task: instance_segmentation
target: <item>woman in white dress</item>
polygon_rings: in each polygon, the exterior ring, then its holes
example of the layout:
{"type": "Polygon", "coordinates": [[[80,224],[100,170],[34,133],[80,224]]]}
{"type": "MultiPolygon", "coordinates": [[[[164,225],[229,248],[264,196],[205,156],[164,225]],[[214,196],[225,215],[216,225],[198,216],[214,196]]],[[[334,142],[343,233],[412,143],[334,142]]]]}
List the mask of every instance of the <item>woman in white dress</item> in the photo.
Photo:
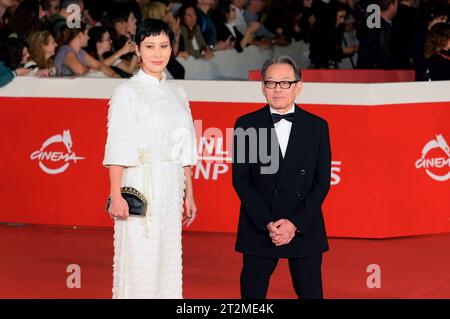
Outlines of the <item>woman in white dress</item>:
{"type": "Polygon", "coordinates": [[[141,68],[136,75],[119,86],[115,91],[110,103],[108,118],[108,134],[103,165],[109,167],[111,203],[108,212],[115,222],[114,237],[113,298],[182,298],[182,244],[181,240],[182,224],[190,225],[195,219],[197,210],[194,199],[191,172],[192,167],[197,161],[197,156],[193,122],[187,97],[182,88],[167,81],[163,72],[170,58],[171,52],[171,42],[168,27],[163,21],[148,19],[141,23],[136,34],[136,54],[142,58],[141,68]],[[145,195],[148,201],[147,213],[146,217],[129,216],[127,203],[121,195],[120,190],[123,186],[133,187],[145,195]],[[183,217],[183,198],[186,208],[186,213],[183,217]]]}

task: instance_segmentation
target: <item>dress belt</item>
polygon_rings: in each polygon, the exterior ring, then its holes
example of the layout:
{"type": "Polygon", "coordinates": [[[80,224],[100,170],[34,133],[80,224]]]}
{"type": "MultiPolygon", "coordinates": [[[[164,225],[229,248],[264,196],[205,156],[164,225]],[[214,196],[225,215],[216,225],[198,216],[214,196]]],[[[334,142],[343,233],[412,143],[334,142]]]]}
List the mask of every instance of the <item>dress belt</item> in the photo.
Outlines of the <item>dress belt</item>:
{"type": "Polygon", "coordinates": [[[152,197],[153,193],[152,186],[152,178],[153,180],[152,171],[152,167],[155,162],[177,162],[169,157],[155,156],[148,150],[140,149],[139,152],[139,159],[142,164],[143,169],[144,173],[144,193],[147,199],[148,203],[147,211],[146,215],[142,220],[143,230],[143,234],[145,238],[149,238],[148,222],[151,214],[152,214],[151,208],[152,204],[152,197]]]}

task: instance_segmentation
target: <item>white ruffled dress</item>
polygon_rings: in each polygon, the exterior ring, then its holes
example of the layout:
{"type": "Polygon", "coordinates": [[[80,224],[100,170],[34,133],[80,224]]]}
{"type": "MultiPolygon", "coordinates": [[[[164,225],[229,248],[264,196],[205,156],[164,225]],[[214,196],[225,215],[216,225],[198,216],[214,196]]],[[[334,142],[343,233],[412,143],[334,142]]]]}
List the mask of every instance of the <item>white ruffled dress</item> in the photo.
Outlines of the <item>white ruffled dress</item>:
{"type": "Polygon", "coordinates": [[[159,80],[141,70],[136,75],[118,87],[110,101],[108,116],[108,134],[103,165],[118,165],[126,167],[122,179],[122,186],[133,187],[144,193],[148,201],[147,218],[129,217],[127,221],[115,221],[114,234],[113,298],[182,298],[182,245],[181,241],[183,202],[185,183],[183,166],[194,166],[197,161],[197,156],[194,127],[188,100],[182,88],[163,79],[159,80]]]}

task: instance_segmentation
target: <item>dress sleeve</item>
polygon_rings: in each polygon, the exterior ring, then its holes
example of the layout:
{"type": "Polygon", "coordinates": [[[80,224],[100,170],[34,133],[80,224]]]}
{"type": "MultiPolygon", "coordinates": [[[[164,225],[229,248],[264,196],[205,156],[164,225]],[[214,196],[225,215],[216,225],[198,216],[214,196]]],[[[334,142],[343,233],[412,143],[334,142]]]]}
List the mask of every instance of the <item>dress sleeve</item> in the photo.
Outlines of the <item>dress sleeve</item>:
{"type": "Polygon", "coordinates": [[[184,143],[183,143],[181,152],[180,157],[183,168],[185,166],[195,166],[198,160],[197,146],[196,142],[195,131],[192,115],[189,105],[188,99],[183,89],[181,89],[183,97],[186,110],[188,114],[188,119],[189,123],[188,123],[185,138],[183,139],[184,143]]]}
{"type": "Polygon", "coordinates": [[[130,89],[124,86],[120,86],[115,92],[109,103],[108,120],[108,132],[105,150],[105,156],[103,162],[103,166],[116,165],[128,167],[139,165],[139,148],[136,117],[132,102],[132,98],[130,89]]]}

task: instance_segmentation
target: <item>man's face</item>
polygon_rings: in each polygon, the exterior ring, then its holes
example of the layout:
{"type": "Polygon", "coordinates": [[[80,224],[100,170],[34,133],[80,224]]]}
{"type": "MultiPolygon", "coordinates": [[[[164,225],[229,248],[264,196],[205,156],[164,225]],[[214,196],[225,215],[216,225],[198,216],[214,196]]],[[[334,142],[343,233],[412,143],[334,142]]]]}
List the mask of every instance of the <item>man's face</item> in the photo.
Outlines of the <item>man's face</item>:
{"type": "Polygon", "coordinates": [[[280,88],[280,84],[278,84],[272,89],[267,88],[264,83],[264,81],[296,81],[294,70],[291,65],[283,63],[284,64],[274,64],[269,67],[266,72],[265,78],[262,84],[262,90],[265,97],[269,105],[273,108],[281,112],[285,112],[289,110],[292,106],[297,96],[299,96],[301,91],[302,86],[301,82],[294,83],[287,89],[280,88]]]}
{"type": "Polygon", "coordinates": [[[60,9],[60,1],[56,0],[52,0],[54,1],[50,1],[50,5],[49,12],[51,15],[55,15],[59,13],[60,9]]]}

